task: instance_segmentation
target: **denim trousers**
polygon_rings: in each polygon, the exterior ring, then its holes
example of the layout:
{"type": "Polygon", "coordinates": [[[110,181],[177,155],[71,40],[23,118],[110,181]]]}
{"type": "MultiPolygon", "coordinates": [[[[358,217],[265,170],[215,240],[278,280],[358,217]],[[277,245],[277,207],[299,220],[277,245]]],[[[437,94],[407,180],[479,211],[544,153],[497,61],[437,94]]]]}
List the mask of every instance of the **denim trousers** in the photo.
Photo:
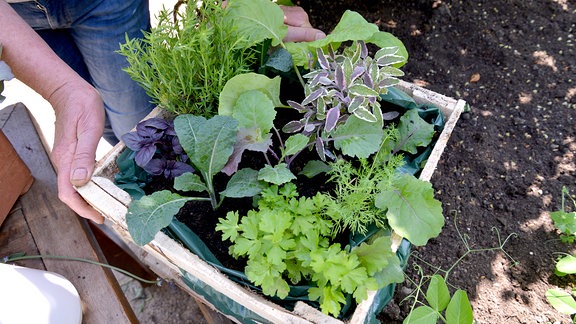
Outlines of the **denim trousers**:
{"type": "Polygon", "coordinates": [[[126,59],[117,52],[121,43],[125,43],[127,38],[141,38],[150,28],[150,20],[148,0],[38,0],[10,4],[19,14],[48,44],[58,55],[80,75],[94,86],[102,96],[107,115],[104,138],[112,144],[117,143],[121,136],[129,131],[152,110],[153,106],[144,89],[135,82],[122,69],[128,66],[126,59]]]}

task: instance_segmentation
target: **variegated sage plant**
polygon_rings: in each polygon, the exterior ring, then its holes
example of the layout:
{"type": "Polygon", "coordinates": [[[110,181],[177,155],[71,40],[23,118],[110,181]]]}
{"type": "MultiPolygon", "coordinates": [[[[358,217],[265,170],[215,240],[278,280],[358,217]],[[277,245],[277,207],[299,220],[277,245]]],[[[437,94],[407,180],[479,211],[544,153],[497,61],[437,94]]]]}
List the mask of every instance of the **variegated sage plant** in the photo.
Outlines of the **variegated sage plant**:
{"type": "Polygon", "coordinates": [[[357,41],[351,46],[345,48],[341,54],[336,54],[330,45],[325,53],[321,48],[317,49],[318,66],[302,77],[308,79],[305,89],[305,98],[302,102],[288,101],[289,106],[303,113],[303,118],[288,123],[283,127],[283,131],[289,133],[301,132],[305,135],[314,138],[316,150],[322,159],[332,154],[326,148],[326,144],[335,135],[334,131],[348,120],[351,115],[366,123],[377,123],[381,129],[385,120],[390,120],[397,117],[397,113],[382,114],[379,100],[381,95],[387,93],[387,88],[396,85],[399,81],[397,77],[403,76],[404,72],[393,66],[405,61],[404,57],[398,54],[398,47],[387,47],[379,49],[372,58],[364,41],[357,41]]]}

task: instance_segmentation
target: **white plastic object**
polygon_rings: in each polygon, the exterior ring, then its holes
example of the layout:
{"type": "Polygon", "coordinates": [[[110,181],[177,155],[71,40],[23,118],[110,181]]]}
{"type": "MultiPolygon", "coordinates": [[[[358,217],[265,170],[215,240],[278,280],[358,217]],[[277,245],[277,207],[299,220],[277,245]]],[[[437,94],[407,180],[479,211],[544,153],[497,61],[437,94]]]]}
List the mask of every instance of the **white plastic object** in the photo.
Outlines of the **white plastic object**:
{"type": "Polygon", "coordinates": [[[0,263],[0,324],[12,324],[33,323],[37,324],[68,323],[73,324],[82,322],[82,307],[79,295],[73,284],[60,274],[41,270],[0,263]]]}

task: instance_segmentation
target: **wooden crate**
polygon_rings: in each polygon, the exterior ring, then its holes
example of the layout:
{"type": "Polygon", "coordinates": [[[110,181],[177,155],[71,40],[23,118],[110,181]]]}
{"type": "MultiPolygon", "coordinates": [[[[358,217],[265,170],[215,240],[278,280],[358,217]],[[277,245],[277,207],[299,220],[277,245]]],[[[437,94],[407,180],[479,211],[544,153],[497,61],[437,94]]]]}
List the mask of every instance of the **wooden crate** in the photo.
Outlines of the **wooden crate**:
{"type": "MultiPolygon", "coordinates": [[[[212,297],[217,294],[219,299],[224,299],[233,307],[238,306],[242,308],[244,313],[237,318],[232,310],[217,309],[234,321],[243,322],[247,313],[251,313],[257,322],[283,323],[342,323],[342,321],[326,315],[302,302],[298,302],[294,310],[289,311],[242,286],[234,282],[178,243],[161,232],[156,235],[153,241],[142,247],[138,247],[133,243],[126,226],[125,217],[131,197],[112,183],[113,175],[117,171],[115,160],[125,147],[120,143],[99,161],[92,181],[87,185],[77,189],[88,202],[105,215],[107,222],[133,249],[138,254],[142,261],[161,277],[173,281],[194,297],[204,299],[209,305],[213,305],[212,297]]],[[[419,178],[429,182],[450,136],[466,104],[463,100],[456,100],[406,82],[401,82],[397,87],[412,96],[417,103],[433,104],[440,109],[445,118],[445,125],[419,178]]],[[[377,292],[370,292],[368,299],[357,306],[352,316],[346,323],[365,323],[377,292]]],[[[152,114],[160,114],[159,109],[152,114]]],[[[401,238],[396,237],[397,244],[401,238]]]]}

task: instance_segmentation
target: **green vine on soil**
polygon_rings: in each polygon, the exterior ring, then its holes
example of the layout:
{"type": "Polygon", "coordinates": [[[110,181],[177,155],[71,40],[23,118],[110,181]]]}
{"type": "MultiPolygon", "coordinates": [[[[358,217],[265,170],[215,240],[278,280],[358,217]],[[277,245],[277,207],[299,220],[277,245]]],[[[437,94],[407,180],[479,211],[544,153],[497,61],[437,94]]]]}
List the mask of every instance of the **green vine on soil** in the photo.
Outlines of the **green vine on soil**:
{"type": "Polygon", "coordinates": [[[434,270],[434,274],[430,275],[425,275],[422,266],[416,263],[412,266],[418,272],[419,282],[415,281],[406,275],[405,278],[417,287],[399,303],[402,303],[408,300],[413,300],[408,317],[402,322],[405,324],[412,323],[416,323],[424,319],[436,319],[429,322],[435,323],[439,320],[445,323],[473,323],[473,318],[472,309],[468,299],[467,292],[450,285],[448,281],[449,276],[459,263],[463,261],[468,255],[475,253],[493,251],[501,251],[512,262],[512,266],[516,266],[520,263],[514,259],[504,248],[510,239],[519,235],[516,233],[511,233],[503,241],[498,229],[494,227],[491,228],[496,234],[498,241],[498,246],[494,247],[472,249],[469,243],[467,235],[462,234],[458,227],[456,222],[457,216],[455,211],[453,211],[455,228],[466,250],[446,271],[420,258],[416,252],[410,253],[414,258],[434,270]],[[455,292],[450,298],[448,286],[449,284],[455,292]],[[423,287],[425,283],[428,283],[428,288],[425,293],[423,287]],[[421,300],[422,295],[428,304],[421,300]],[[444,276],[437,274],[441,272],[444,276]]]}

